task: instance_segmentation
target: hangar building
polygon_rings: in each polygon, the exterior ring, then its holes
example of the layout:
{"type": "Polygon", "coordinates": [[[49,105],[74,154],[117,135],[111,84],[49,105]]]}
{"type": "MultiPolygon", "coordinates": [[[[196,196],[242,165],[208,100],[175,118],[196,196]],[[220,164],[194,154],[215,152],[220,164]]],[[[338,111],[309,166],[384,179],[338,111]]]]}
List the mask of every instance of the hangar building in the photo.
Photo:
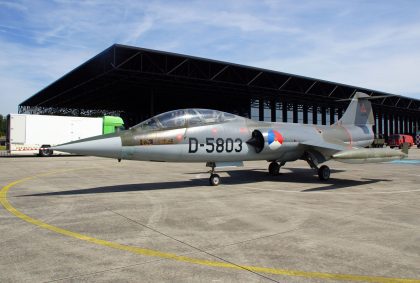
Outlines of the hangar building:
{"type": "Polygon", "coordinates": [[[21,103],[19,107],[19,113],[89,116],[98,116],[106,114],[120,115],[129,127],[154,115],[170,110],[182,108],[210,108],[233,113],[259,120],[289,122],[311,124],[331,124],[340,118],[349,101],[339,101],[350,98],[355,92],[360,91],[372,96],[384,96],[372,101],[376,124],[375,132],[386,137],[394,133],[403,133],[414,134],[420,123],[420,100],[359,87],[258,68],[201,58],[123,45],[115,44],[108,48],[21,103]]]}

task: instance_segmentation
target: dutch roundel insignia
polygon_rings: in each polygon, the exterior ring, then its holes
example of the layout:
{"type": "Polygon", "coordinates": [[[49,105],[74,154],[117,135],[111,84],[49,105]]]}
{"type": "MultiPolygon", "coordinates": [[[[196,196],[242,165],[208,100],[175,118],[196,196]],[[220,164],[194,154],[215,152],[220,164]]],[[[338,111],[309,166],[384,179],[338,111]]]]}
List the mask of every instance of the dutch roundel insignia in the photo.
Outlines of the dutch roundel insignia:
{"type": "Polygon", "coordinates": [[[278,132],[274,130],[269,130],[268,135],[268,143],[269,147],[271,150],[275,150],[279,148],[282,144],[284,140],[282,135],[278,132]]]}

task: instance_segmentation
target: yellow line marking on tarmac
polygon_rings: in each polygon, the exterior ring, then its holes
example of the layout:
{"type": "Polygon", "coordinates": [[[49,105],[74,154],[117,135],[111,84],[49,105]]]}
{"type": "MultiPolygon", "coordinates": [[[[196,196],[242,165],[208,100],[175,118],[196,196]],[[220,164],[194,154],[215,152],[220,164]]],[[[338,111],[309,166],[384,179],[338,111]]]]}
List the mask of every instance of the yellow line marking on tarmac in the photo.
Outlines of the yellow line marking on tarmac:
{"type": "Polygon", "coordinates": [[[19,211],[8,201],[7,196],[8,191],[14,186],[39,177],[72,171],[81,170],[85,170],[86,168],[81,169],[74,169],[51,172],[21,179],[4,186],[0,192],[0,202],[4,208],[17,217],[27,222],[42,228],[70,237],[99,245],[129,252],[145,256],[157,257],[206,266],[242,270],[250,270],[250,271],[276,275],[303,277],[310,278],[338,280],[356,281],[386,283],[420,283],[420,279],[393,278],[385,277],[359,275],[316,272],[271,268],[252,266],[242,266],[224,262],[199,259],[148,249],[130,246],[108,241],[99,239],[54,226],[43,222],[37,219],[31,217],[19,211]]]}

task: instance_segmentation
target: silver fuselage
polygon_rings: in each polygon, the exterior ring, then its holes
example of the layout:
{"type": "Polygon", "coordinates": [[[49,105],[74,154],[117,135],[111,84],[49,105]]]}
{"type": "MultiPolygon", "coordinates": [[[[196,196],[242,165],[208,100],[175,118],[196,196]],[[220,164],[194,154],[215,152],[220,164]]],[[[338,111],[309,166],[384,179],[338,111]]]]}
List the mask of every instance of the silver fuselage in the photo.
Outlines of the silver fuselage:
{"type": "MultiPolygon", "coordinates": [[[[333,143],[338,141],[346,143],[350,147],[363,147],[372,143],[373,137],[372,129],[367,127],[347,126],[336,125],[332,126],[324,126],[300,124],[265,122],[257,122],[238,116],[234,121],[197,126],[160,130],[153,130],[131,129],[123,132],[116,136],[110,138],[115,140],[116,145],[121,144],[120,156],[109,156],[123,159],[134,160],[178,162],[226,162],[256,160],[276,160],[282,162],[293,161],[299,159],[305,151],[305,146],[299,144],[308,140],[321,143],[328,142],[333,143]],[[246,144],[254,130],[258,130],[264,133],[265,143],[263,150],[258,153],[252,145],[246,144]],[[283,135],[284,141],[277,149],[271,149],[267,143],[267,134],[268,130],[274,130],[283,135]]],[[[338,151],[331,150],[329,156],[338,151]]]]}
{"type": "Polygon", "coordinates": [[[257,160],[275,161],[281,163],[302,159],[307,161],[314,169],[319,164],[333,158],[339,161],[353,163],[380,162],[389,161],[406,157],[406,153],[387,149],[379,149],[373,150],[364,148],[372,143],[374,136],[372,129],[374,122],[372,107],[369,101],[370,97],[362,93],[356,93],[340,120],[334,124],[326,126],[291,123],[282,123],[255,121],[229,113],[208,109],[183,109],[166,112],[150,118],[123,132],[89,138],[57,146],[52,149],[77,154],[89,155],[131,160],[177,162],[197,162],[224,163],[257,160]]]}

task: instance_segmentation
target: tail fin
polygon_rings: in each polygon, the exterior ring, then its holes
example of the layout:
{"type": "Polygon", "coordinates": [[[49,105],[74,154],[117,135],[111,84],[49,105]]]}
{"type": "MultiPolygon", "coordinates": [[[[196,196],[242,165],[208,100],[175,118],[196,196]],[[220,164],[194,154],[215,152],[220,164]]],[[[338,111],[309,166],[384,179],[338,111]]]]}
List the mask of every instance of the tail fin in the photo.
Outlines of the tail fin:
{"type": "Polygon", "coordinates": [[[370,96],[360,92],[356,92],[349,105],[345,112],[341,118],[336,124],[349,125],[357,125],[361,126],[366,125],[374,125],[374,118],[371,104],[369,100],[370,96]]]}

